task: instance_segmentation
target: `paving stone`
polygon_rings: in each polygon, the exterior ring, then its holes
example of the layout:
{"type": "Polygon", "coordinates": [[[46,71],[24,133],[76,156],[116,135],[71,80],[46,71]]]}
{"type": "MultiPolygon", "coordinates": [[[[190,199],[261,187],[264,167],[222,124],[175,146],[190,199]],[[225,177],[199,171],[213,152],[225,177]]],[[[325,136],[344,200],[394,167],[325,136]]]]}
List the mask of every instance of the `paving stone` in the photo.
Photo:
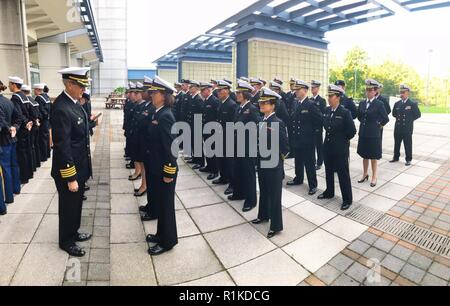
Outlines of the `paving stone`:
{"type": "Polygon", "coordinates": [[[396,200],[390,199],[380,195],[374,194],[370,194],[370,195],[361,200],[360,203],[361,204],[368,207],[375,209],[382,212],[388,212],[391,208],[395,206],[397,202],[396,200]]]}
{"type": "Polygon", "coordinates": [[[370,248],[370,245],[360,240],[357,240],[351,244],[348,248],[353,251],[357,253],[362,255],[363,254],[370,248]]]}
{"type": "Polygon", "coordinates": [[[332,266],[327,264],[316,272],[315,275],[322,281],[328,285],[332,284],[342,273],[342,272],[332,266]]]}
{"type": "Polygon", "coordinates": [[[200,287],[221,286],[235,286],[235,284],[227,272],[219,272],[219,273],[194,281],[181,284],[180,286],[189,286],[200,287]]]}
{"type": "Polygon", "coordinates": [[[329,262],[330,265],[334,267],[338,270],[342,272],[346,271],[354,262],[352,259],[342,254],[339,254],[331,260],[329,262]]]}
{"type": "Polygon", "coordinates": [[[338,215],[309,201],[307,201],[300,204],[290,208],[290,210],[306,220],[318,226],[320,226],[338,215]]]}
{"type": "Polygon", "coordinates": [[[421,254],[417,253],[413,253],[409,259],[408,262],[409,263],[414,266],[415,266],[423,270],[428,270],[428,269],[431,265],[433,261],[429,258],[421,254]]]}
{"type": "Polygon", "coordinates": [[[371,247],[369,250],[368,249],[364,255],[364,257],[365,257],[372,260],[377,260],[381,262],[385,257],[386,257],[387,253],[380,250],[374,247],[371,247]]]}
{"type": "Polygon", "coordinates": [[[142,223],[138,215],[111,215],[111,243],[123,243],[140,242],[145,241],[145,235],[142,223]]]}
{"type": "Polygon", "coordinates": [[[105,249],[109,249],[110,247],[110,238],[108,237],[95,237],[95,235],[92,239],[90,247],[95,248],[105,249]]]}
{"type": "Polygon", "coordinates": [[[369,232],[365,232],[358,238],[362,241],[370,245],[373,245],[379,237],[369,232]]]}
{"type": "Polygon", "coordinates": [[[203,233],[205,233],[245,223],[247,221],[241,217],[238,213],[226,203],[221,204],[213,205],[205,207],[188,210],[195,222],[203,233]]]}
{"type": "Polygon", "coordinates": [[[423,278],[426,272],[416,267],[409,264],[407,264],[400,273],[400,275],[413,282],[417,284],[419,284],[423,278]]]}
{"type": "Polygon", "coordinates": [[[401,259],[405,261],[407,261],[413,252],[413,251],[407,248],[400,245],[396,245],[391,251],[390,253],[394,256],[401,259]]]}
{"type": "Polygon", "coordinates": [[[247,224],[243,224],[238,226],[210,233],[206,234],[205,238],[209,243],[217,256],[227,269],[241,264],[271,251],[277,247],[251,226],[247,224]]]}
{"type": "Polygon", "coordinates": [[[14,275],[18,266],[22,259],[23,255],[24,255],[28,245],[26,244],[0,244],[0,262],[2,263],[0,266],[0,286],[8,286],[14,275]]]}
{"type": "Polygon", "coordinates": [[[450,268],[443,265],[439,263],[435,262],[436,263],[433,263],[429,270],[429,272],[441,278],[446,280],[450,280],[450,268]]]}
{"type": "Polygon", "coordinates": [[[147,254],[148,246],[146,243],[135,243],[130,244],[117,244],[111,246],[111,286],[152,286],[157,284],[156,277],[154,271],[151,257],[147,254]]]}
{"type": "Polygon", "coordinates": [[[157,276],[160,285],[170,285],[179,284],[198,279],[217,273],[223,270],[222,266],[202,236],[195,236],[193,237],[184,238],[179,240],[179,244],[171,251],[161,256],[153,257],[154,266],[157,276]]]}
{"type": "Polygon", "coordinates": [[[389,286],[392,282],[388,279],[382,276],[376,281],[370,281],[367,279],[365,280],[364,285],[365,286],[369,286],[373,287],[377,286],[382,287],[389,286]]]}
{"type": "Polygon", "coordinates": [[[92,263],[90,264],[89,265],[88,276],[87,280],[90,281],[109,281],[110,279],[110,265],[108,264],[92,263]]]}
{"type": "Polygon", "coordinates": [[[374,248],[375,247],[385,252],[390,252],[395,245],[392,241],[387,240],[383,238],[379,238],[374,244],[374,248]]]}
{"type": "Polygon", "coordinates": [[[367,278],[369,270],[368,268],[356,262],[344,273],[349,276],[353,279],[361,283],[367,278]]]}
{"type": "Polygon", "coordinates": [[[431,274],[427,273],[423,279],[421,283],[421,285],[426,286],[446,286],[448,285],[446,281],[431,274]]]}
{"type": "Polygon", "coordinates": [[[0,243],[6,244],[13,243],[29,243],[33,237],[43,217],[43,214],[29,214],[31,215],[23,214],[9,214],[1,217],[0,228],[0,243]]]}
{"type": "Polygon", "coordinates": [[[382,265],[391,271],[396,273],[398,274],[402,269],[405,266],[406,262],[400,259],[389,254],[383,259],[383,260],[381,263],[382,265]]]}
{"type": "Polygon", "coordinates": [[[327,223],[322,226],[323,229],[349,242],[351,242],[358,238],[363,233],[368,230],[368,227],[356,222],[349,219],[341,216],[337,216],[337,217],[333,219],[327,223]]]}
{"type": "Polygon", "coordinates": [[[191,189],[177,191],[177,194],[183,204],[187,209],[191,208],[200,207],[213,204],[218,204],[224,201],[216,194],[213,189],[208,187],[206,188],[196,189],[194,193],[191,189]]]}
{"type": "Polygon", "coordinates": [[[104,263],[109,264],[110,262],[110,250],[106,249],[91,249],[90,251],[89,262],[92,263],[104,263]]]}
{"type": "Polygon", "coordinates": [[[285,253],[279,249],[278,249],[244,264],[229,270],[230,274],[238,286],[295,286],[301,282],[309,276],[309,272],[304,269],[285,253]]]}
{"type": "Polygon", "coordinates": [[[348,244],[347,242],[321,229],[317,229],[309,234],[286,246],[282,249],[286,252],[309,271],[314,273],[344,249],[348,244]]]}
{"type": "Polygon", "coordinates": [[[58,231],[59,227],[59,220],[58,215],[45,215],[35,234],[33,238],[32,243],[52,243],[57,244],[59,241],[58,231]]]}
{"type": "Polygon", "coordinates": [[[343,274],[331,285],[334,286],[341,286],[339,287],[346,286],[360,286],[360,283],[359,283],[348,276],[344,274],[343,274]]]}
{"type": "Polygon", "coordinates": [[[136,199],[132,194],[112,194],[111,197],[111,213],[114,214],[137,214],[138,212],[138,207],[136,199]]]}
{"type": "Polygon", "coordinates": [[[54,194],[22,194],[15,197],[15,203],[8,206],[8,214],[43,214],[47,211],[54,196],[54,194]]]}

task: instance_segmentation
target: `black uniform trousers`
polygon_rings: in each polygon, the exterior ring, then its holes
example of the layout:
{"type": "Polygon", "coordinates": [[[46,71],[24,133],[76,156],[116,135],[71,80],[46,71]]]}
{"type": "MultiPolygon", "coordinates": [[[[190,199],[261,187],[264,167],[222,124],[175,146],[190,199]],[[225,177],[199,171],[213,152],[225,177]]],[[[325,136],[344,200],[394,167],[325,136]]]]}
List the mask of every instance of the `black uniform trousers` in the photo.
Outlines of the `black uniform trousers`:
{"type": "Polygon", "coordinates": [[[147,207],[146,205],[147,211],[147,215],[156,218],[158,218],[159,214],[158,208],[158,204],[154,199],[158,196],[159,190],[155,189],[155,185],[157,185],[157,182],[152,181],[153,178],[153,181],[156,177],[151,175],[149,166],[148,162],[144,162],[147,186],[147,207]]]}
{"type": "Polygon", "coordinates": [[[283,230],[282,211],[282,187],[284,176],[284,170],[282,166],[271,169],[260,169],[259,174],[260,198],[258,219],[263,220],[271,220],[271,225],[270,229],[273,231],[278,232],[283,230]]]}
{"type": "Polygon", "coordinates": [[[303,144],[298,148],[295,149],[295,166],[296,180],[299,184],[304,182],[304,172],[306,168],[306,171],[309,187],[311,189],[317,188],[318,184],[316,171],[314,159],[315,149],[313,142],[312,144],[303,144]]]}
{"type": "Polygon", "coordinates": [[[245,199],[244,208],[252,208],[256,207],[257,203],[256,178],[256,158],[235,158],[234,162],[233,181],[233,193],[235,197],[245,199]]]}
{"type": "Polygon", "coordinates": [[[78,192],[70,192],[67,182],[60,179],[55,179],[55,182],[59,198],[58,204],[59,210],[59,243],[60,247],[65,247],[72,246],[74,243],[81,225],[82,210],[83,202],[83,196],[85,184],[84,182],[78,182],[79,186],[78,192]]]}
{"type": "Polygon", "coordinates": [[[326,171],[326,180],[327,188],[324,194],[329,197],[335,197],[335,174],[337,172],[343,200],[344,203],[348,204],[352,204],[353,200],[351,180],[349,166],[349,161],[348,157],[338,156],[325,152],[324,159],[326,171]]]}
{"type": "Polygon", "coordinates": [[[34,154],[35,166],[36,168],[40,168],[41,166],[41,154],[39,144],[39,127],[34,125],[31,131],[31,136],[32,146],[34,154]]]}
{"type": "Polygon", "coordinates": [[[313,154],[314,158],[314,163],[319,166],[322,166],[324,162],[323,151],[323,129],[321,129],[318,131],[316,130],[314,135],[315,153],[313,154]],[[316,158],[316,154],[317,152],[317,156],[316,158]]]}
{"type": "Polygon", "coordinates": [[[175,207],[175,197],[176,177],[173,182],[169,184],[164,183],[162,176],[151,174],[149,175],[150,182],[150,190],[152,190],[153,197],[151,205],[156,205],[159,214],[158,219],[157,232],[158,244],[165,249],[171,249],[178,244],[178,238],[176,222],[175,207]]]}
{"type": "Polygon", "coordinates": [[[220,177],[228,182],[231,182],[233,171],[234,160],[233,158],[225,157],[218,157],[217,159],[219,167],[220,177]]]}
{"type": "MultiPolygon", "coordinates": [[[[205,157],[206,161],[206,165],[208,172],[213,174],[217,174],[219,173],[219,169],[217,157],[215,156],[211,157],[205,157]]],[[[206,135],[205,137],[204,135],[204,141],[208,140],[208,139],[213,136],[206,135]]],[[[215,149],[215,146],[212,146],[212,149],[215,149]]]]}
{"type": "Polygon", "coordinates": [[[39,129],[39,148],[40,152],[41,162],[43,162],[47,161],[51,154],[50,150],[49,139],[49,124],[48,120],[43,120],[39,129]]]}
{"type": "Polygon", "coordinates": [[[413,148],[412,135],[411,133],[395,133],[394,135],[395,141],[394,158],[395,160],[399,160],[401,155],[400,151],[402,142],[404,143],[406,158],[406,162],[411,162],[413,158],[413,154],[412,152],[413,148]]]}
{"type": "Polygon", "coordinates": [[[195,165],[200,165],[202,168],[205,164],[205,159],[203,149],[203,140],[201,143],[201,151],[197,152],[195,150],[195,138],[194,127],[195,126],[191,125],[191,144],[193,161],[195,165]]]}
{"type": "Polygon", "coordinates": [[[30,136],[30,134],[28,130],[22,132],[18,137],[17,150],[17,158],[19,166],[20,172],[20,179],[22,184],[26,184],[33,176],[32,165],[32,160],[31,162],[32,154],[30,136]]]}

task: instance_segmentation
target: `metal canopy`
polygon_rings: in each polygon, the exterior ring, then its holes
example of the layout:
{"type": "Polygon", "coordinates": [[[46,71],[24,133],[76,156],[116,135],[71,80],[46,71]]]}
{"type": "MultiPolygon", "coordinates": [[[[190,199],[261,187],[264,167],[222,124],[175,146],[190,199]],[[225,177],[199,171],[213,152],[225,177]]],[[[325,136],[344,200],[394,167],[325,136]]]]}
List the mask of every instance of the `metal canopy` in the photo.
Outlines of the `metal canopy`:
{"type": "Polygon", "coordinates": [[[449,7],[450,7],[450,1],[434,0],[393,0],[393,1],[407,10],[411,12],[427,10],[440,8],[449,7]]]}
{"type": "Polygon", "coordinates": [[[81,18],[86,28],[93,47],[98,58],[100,62],[103,62],[103,55],[99,37],[94,17],[93,11],[91,5],[90,0],[78,0],[80,11],[81,18]]]}
{"type": "Polygon", "coordinates": [[[288,29],[292,32],[299,32],[302,36],[307,35],[322,38],[325,32],[363,23],[373,20],[391,16],[395,14],[392,10],[375,0],[365,0],[361,1],[347,0],[260,0],[211,29],[208,33],[224,35],[234,35],[240,29],[249,25],[264,25],[269,31],[272,27],[284,30],[288,29]]]}

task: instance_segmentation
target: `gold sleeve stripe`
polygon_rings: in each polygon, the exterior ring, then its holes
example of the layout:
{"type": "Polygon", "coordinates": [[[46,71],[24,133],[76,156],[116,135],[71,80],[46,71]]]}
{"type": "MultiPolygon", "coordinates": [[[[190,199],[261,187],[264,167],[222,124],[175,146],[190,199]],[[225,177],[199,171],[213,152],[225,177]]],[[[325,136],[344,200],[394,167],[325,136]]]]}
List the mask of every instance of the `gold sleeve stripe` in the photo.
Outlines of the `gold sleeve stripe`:
{"type": "Polygon", "coordinates": [[[61,174],[63,174],[69,172],[76,171],[76,170],[75,166],[73,166],[67,169],[62,169],[60,170],[61,174]]]}
{"type": "Polygon", "coordinates": [[[170,174],[176,174],[176,170],[172,170],[164,169],[164,172],[170,174]]]}
{"type": "Polygon", "coordinates": [[[164,169],[170,171],[175,171],[178,169],[175,167],[170,167],[164,166],[164,169]]]}
{"type": "Polygon", "coordinates": [[[61,175],[63,179],[64,178],[69,178],[75,176],[77,174],[76,171],[74,171],[70,173],[66,173],[61,175]]]}

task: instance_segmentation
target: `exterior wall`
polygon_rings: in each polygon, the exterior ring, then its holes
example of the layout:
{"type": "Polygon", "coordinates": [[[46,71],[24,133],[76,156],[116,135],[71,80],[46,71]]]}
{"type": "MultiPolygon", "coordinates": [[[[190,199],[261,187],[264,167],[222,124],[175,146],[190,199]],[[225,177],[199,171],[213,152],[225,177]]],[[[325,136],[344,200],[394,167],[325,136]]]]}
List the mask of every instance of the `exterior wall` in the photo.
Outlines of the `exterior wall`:
{"type": "Polygon", "coordinates": [[[38,42],[38,58],[39,66],[40,80],[48,85],[50,89],[50,96],[55,97],[59,95],[63,91],[64,87],[61,79],[61,75],[57,73],[60,70],[68,67],[71,65],[70,52],[70,48],[68,44],[62,43],[54,43],[38,42]]]}
{"type": "Polygon", "coordinates": [[[185,79],[190,79],[200,81],[204,81],[208,82],[212,79],[221,79],[226,78],[233,79],[232,67],[233,67],[231,63],[220,63],[202,62],[182,61],[182,77],[185,79]]]}
{"type": "Polygon", "coordinates": [[[26,19],[24,11],[24,4],[22,0],[1,0],[0,3],[0,72],[0,78],[6,85],[8,82],[7,76],[16,75],[24,79],[24,81],[28,83],[30,78],[28,52],[28,47],[27,36],[25,35],[26,19]]]}
{"type": "Polygon", "coordinates": [[[168,82],[174,83],[178,81],[178,70],[176,69],[158,69],[157,71],[157,75],[168,82]]]}
{"type": "Polygon", "coordinates": [[[322,82],[321,95],[326,97],[326,89],[328,85],[329,78],[328,73],[328,51],[297,45],[259,39],[254,39],[248,41],[248,65],[249,77],[261,77],[269,81],[276,77],[278,77],[285,81],[285,90],[289,90],[289,79],[293,77],[309,82],[314,79],[322,82]]]}
{"type": "Polygon", "coordinates": [[[92,0],[92,4],[94,8],[96,24],[100,39],[100,43],[103,51],[104,62],[97,65],[91,73],[93,80],[93,94],[107,95],[113,91],[118,87],[126,87],[128,75],[127,58],[127,6],[129,1],[117,0],[92,0]]]}

